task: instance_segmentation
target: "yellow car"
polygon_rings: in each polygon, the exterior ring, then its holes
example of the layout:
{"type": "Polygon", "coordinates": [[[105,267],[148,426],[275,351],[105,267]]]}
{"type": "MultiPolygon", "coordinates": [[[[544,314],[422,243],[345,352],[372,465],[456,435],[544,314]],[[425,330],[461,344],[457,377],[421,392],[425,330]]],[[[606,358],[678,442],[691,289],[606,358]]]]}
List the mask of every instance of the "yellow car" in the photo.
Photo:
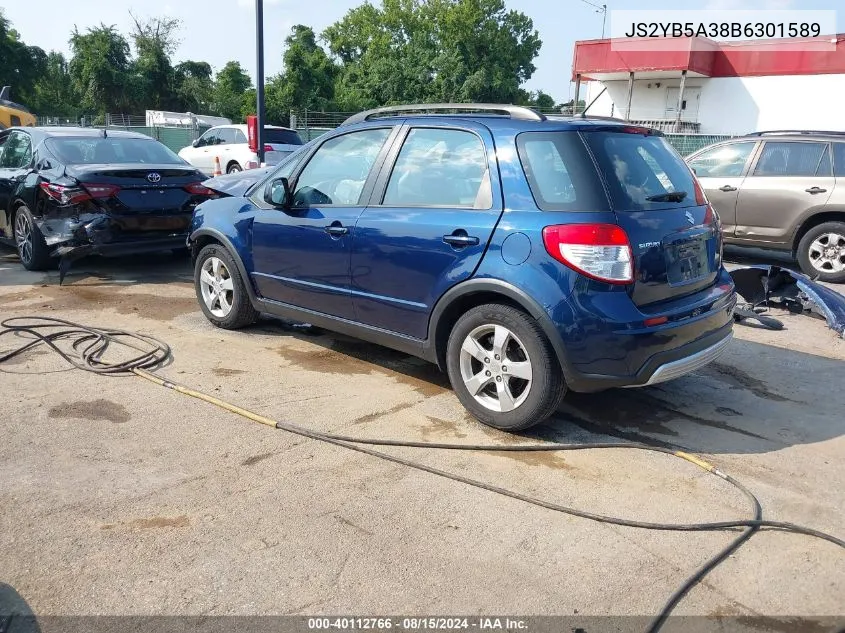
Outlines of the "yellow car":
{"type": "Polygon", "coordinates": [[[14,102],[9,99],[10,93],[10,87],[5,85],[0,93],[0,129],[7,127],[22,126],[35,126],[36,122],[36,117],[23,106],[14,102]]]}

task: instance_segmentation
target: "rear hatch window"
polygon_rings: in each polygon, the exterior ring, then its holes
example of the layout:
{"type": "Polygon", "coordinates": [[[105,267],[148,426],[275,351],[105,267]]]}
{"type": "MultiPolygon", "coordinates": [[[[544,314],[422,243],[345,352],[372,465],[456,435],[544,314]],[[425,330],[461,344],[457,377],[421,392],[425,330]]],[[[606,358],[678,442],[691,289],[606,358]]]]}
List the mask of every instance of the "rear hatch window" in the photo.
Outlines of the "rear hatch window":
{"type": "Polygon", "coordinates": [[[585,132],[584,137],[593,153],[608,187],[614,210],[641,211],[682,208],[696,206],[695,185],[691,171],[663,136],[650,134],[622,133],[610,131],[585,132]]]}
{"type": "Polygon", "coordinates": [[[277,129],[271,129],[265,128],[264,133],[264,142],[271,144],[303,145],[303,141],[297,132],[293,130],[277,129]]]}
{"type": "Polygon", "coordinates": [[[720,266],[721,236],[717,221],[690,169],[663,136],[643,128],[627,127],[617,130],[609,129],[583,132],[583,136],[595,159],[608,189],[618,225],[624,229],[629,238],[634,256],[635,282],[631,289],[632,300],[640,306],[648,305],[694,293],[712,285],[716,280],[720,266]]]}

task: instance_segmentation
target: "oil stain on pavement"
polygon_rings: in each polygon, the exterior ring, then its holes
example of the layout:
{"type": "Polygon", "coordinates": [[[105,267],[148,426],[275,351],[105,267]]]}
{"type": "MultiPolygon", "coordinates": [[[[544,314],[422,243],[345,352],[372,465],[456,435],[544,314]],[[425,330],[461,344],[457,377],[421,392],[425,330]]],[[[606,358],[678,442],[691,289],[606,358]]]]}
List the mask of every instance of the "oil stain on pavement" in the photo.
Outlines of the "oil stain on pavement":
{"type": "Polygon", "coordinates": [[[91,401],[83,401],[67,402],[49,408],[48,416],[53,419],[80,419],[96,421],[106,421],[114,423],[127,423],[131,418],[129,412],[122,404],[104,399],[99,399],[91,401]]]}

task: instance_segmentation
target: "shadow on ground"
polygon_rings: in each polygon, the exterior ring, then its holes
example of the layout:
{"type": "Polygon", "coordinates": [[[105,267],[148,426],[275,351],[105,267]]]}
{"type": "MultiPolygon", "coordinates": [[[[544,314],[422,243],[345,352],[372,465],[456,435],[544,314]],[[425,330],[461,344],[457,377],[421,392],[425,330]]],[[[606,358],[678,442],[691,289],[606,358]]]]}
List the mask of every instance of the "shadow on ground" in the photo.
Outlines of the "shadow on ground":
{"type": "MultiPolygon", "coordinates": [[[[139,283],[158,284],[167,284],[175,281],[193,282],[193,275],[187,250],[180,250],[112,257],[91,256],[74,262],[64,281],[64,285],[109,286],[139,283]]],[[[0,283],[5,286],[20,285],[36,285],[45,284],[59,286],[59,274],[56,268],[42,272],[27,271],[22,266],[15,250],[7,246],[0,246],[0,283]]]]}
{"type": "Polygon", "coordinates": [[[35,615],[26,601],[13,587],[0,581],[0,633],[42,633],[35,615]]]}
{"type": "MultiPolygon", "coordinates": [[[[597,394],[568,393],[557,413],[544,424],[521,434],[526,438],[560,442],[608,441],[621,440],[702,453],[767,453],[795,444],[810,444],[834,438],[845,432],[845,392],[832,386],[845,370],[845,362],[754,342],[735,339],[726,355],[694,374],[664,384],[638,389],[616,389],[597,394]],[[764,359],[759,372],[753,372],[737,359],[764,359]]],[[[344,374],[381,371],[429,396],[450,390],[448,377],[432,364],[377,345],[268,318],[246,332],[292,336],[320,346],[324,351],[278,351],[292,363],[308,370],[344,374]]]]}

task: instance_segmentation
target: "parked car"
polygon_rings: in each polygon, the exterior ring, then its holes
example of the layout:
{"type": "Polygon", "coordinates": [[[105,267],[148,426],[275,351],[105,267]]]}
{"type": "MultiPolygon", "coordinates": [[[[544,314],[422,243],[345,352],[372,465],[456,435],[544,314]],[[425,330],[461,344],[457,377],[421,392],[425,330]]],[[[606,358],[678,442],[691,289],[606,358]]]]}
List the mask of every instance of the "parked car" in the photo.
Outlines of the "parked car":
{"type": "Polygon", "coordinates": [[[696,173],[722,221],[725,243],[779,250],[791,253],[806,274],[823,281],[845,283],[845,132],[799,132],[760,132],[709,146],[689,156],[687,160],[696,173]]]}
{"type": "Polygon", "coordinates": [[[42,271],[50,266],[55,255],[73,259],[89,254],[123,254],[184,248],[194,206],[216,194],[201,184],[203,175],[158,141],[137,133],[86,128],[30,127],[13,128],[0,132],[0,238],[14,242],[24,268],[42,271]]]}
{"type": "Polygon", "coordinates": [[[288,160],[242,194],[205,201],[195,211],[190,236],[197,298],[207,320],[222,328],[246,327],[262,312],[298,320],[390,347],[437,363],[447,373],[460,401],[479,420],[497,428],[515,430],[538,424],[554,412],[566,390],[590,392],[614,387],[651,385],[690,373],[716,358],[730,341],[736,297],[732,280],[722,266],[719,223],[691,171],[658,131],[604,120],[544,116],[524,107],[449,104],[450,112],[470,108],[470,113],[419,115],[433,106],[400,106],[359,113],[288,160]]]}
{"type": "MultiPolygon", "coordinates": [[[[180,150],[179,156],[208,175],[213,173],[216,157],[220,160],[221,172],[232,173],[259,166],[257,153],[251,151],[248,144],[246,125],[224,125],[211,128],[189,146],[180,150]]],[[[296,130],[275,126],[264,126],[264,138],[265,164],[274,166],[304,143],[296,130]]]]}

